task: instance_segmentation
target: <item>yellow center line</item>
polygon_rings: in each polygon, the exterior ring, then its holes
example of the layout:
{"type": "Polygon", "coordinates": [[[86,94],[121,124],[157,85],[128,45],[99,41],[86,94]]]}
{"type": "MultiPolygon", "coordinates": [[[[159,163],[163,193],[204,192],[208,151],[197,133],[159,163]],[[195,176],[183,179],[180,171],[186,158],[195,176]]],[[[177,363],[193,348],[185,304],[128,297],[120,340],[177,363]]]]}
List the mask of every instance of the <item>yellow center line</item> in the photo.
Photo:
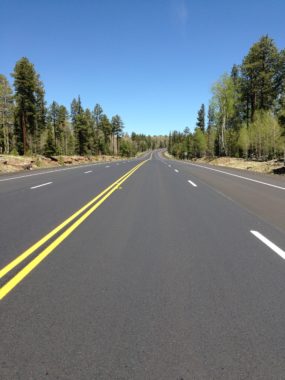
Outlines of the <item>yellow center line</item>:
{"type": "Polygon", "coordinates": [[[105,194],[120,181],[124,178],[130,173],[134,171],[134,170],[142,165],[142,163],[140,163],[126,173],[94,198],[89,202],[68,218],[46,235],[33,245],[26,250],[12,261],[0,270],[0,279],[4,277],[8,273],[17,266],[28,257],[60,231],[93,204],[105,194]]]}
{"type": "MultiPolygon", "coordinates": [[[[29,263],[11,279],[4,285],[0,289],[0,301],[14,288],[35,268],[59,245],[81,224],[108,198],[118,189],[123,182],[124,182],[148,160],[146,160],[139,164],[116,181],[100,194],[100,196],[105,195],[96,203],[76,221],[56,239],[47,247],[41,252],[29,263]]],[[[15,262],[18,258],[8,265],[8,266],[15,262]]],[[[83,208],[79,210],[82,213],[83,208]]],[[[92,203],[96,202],[95,201],[95,197],[93,201],[92,203]]],[[[18,257],[22,257],[25,252],[20,256],[18,257]]],[[[32,246],[35,247],[38,243],[32,246]]],[[[39,241],[41,242],[45,237],[39,241]]],[[[75,215],[73,213],[72,217],[75,215]]],[[[62,223],[59,227],[63,225],[62,223]]],[[[43,243],[42,244],[37,247],[40,247],[43,243]]],[[[96,197],[98,199],[99,196],[96,197]]]]}

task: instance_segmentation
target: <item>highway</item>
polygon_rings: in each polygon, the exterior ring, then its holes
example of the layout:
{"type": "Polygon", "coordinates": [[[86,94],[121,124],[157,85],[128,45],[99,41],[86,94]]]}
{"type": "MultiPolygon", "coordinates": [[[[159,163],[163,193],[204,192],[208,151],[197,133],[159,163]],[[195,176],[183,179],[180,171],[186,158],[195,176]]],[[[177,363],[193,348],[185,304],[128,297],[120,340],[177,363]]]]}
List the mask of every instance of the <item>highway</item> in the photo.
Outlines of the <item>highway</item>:
{"type": "Polygon", "coordinates": [[[0,237],[0,380],[40,379],[151,379],[176,380],[213,379],[285,379],[285,178],[167,159],[157,150],[140,158],[71,168],[0,176],[0,206],[1,214],[0,237]]]}

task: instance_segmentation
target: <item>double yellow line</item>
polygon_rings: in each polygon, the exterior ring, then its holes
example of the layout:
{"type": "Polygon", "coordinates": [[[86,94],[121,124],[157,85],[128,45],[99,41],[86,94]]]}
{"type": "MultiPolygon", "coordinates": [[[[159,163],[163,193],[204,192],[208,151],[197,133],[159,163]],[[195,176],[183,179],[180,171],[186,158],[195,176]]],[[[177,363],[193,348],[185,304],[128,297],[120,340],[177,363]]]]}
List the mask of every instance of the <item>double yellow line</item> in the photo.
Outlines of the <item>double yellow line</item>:
{"type": "Polygon", "coordinates": [[[4,278],[7,274],[15,268],[65,227],[80,215],[80,217],[49,245],[13,277],[0,288],[0,301],[14,288],[34,269],[59,245],[81,224],[113,193],[135,172],[149,160],[145,160],[126,173],[76,212],[33,245],[0,270],[0,279],[4,278]]]}

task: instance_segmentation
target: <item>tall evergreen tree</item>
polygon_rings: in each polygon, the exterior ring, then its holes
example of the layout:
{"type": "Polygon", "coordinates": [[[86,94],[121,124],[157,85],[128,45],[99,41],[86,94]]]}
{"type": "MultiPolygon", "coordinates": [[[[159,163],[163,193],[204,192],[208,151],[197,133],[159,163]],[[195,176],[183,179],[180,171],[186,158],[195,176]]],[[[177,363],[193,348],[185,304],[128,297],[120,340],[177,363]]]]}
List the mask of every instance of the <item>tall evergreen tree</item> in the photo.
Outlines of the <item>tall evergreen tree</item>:
{"type": "Polygon", "coordinates": [[[68,142],[70,139],[71,132],[69,127],[68,116],[69,118],[68,112],[65,106],[61,105],[60,104],[58,111],[59,132],[60,148],[60,153],[64,152],[64,154],[69,154],[70,150],[68,148],[68,142]]]}
{"type": "Polygon", "coordinates": [[[45,92],[43,83],[40,79],[39,75],[37,73],[36,78],[35,101],[35,119],[34,142],[34,150],[36,153],[40,153],[42,149],[41,142],[41,137],[46,128],[46,124],[47,110],[45,99],[45,92]]]}
{"type": "Polygon", "coordinates": [[[202,104],[200,110],[198,112],[197,122],[196,124],[198,128],[200,128],[203,133],[205,132],[205,108],[204,104],[202,104]]]}
{"type": "Polygon", "coordinates": [[[0,152],[8,154],[10,152],[13,138],[13,130],[14,122],[13,118],[14,108],[13,95],[12,90],[6,77],[0,74],[0,152]]]}
{"type": "Polygon", "coordinates": [[[59,123],[60,125],[59,118],[59,106],[57,102],[53,101],[50,106],[48,112],[48,120],[52,128],[55,147],[57,146],[57,142],[59,135],[59,123]]]}
{"type": "Polygon", "coordinates": [[[115,143],[114,139],[116,135],[117,148],[117,155],[119,151],[119,139],[121,138],[124,126],[123,122],[120,116],[118,115],[116,115],[112,117],[111,122],[112,131],[113,143],[113,155],[114,153],[114,147],[115,143]]]}
{"type": "Polygon", "coordinates": [[[99,126],[99,125],[101,118],[103,114],[103,108],[99,105],[101,104],[96,104],[94,108],[94,109],[93,113],[97,129],[99,126]]]}
{"type": "Polygon", "coordinates": [[[215,106],[211,103],[210,102],[208,109],[207,120],[208,118],[207,127],[207,131],[209,132],[215,125],[215,106]]]}
{"type": "Polygon", "coordinates": [[[100,118],[100,121],[98,127],[102,132],[104,136],[104,145],[103,152],[104,154],[108,154],[110,152],[109,145],[110,141],[110,137],[112,133],[112,126],[106,114],[102,114],[100,118]]]}
{"type": "Polygon", "coordinates": [[[44,91],[42,83],[40,81],[39,76],[36,72],[32,63],[25,57],[22,57],[16,64],[12,75],[14,78],[15,98],[16,102],[16,115],[17,123],[19,126],[18,145],[20,152],[25,154],[29,149],[33,151],[37,142],[37,131],[38,123],[42,126],[44,122],[44,91]]]}
{"type": "Polygon", "coordinates": [[[268,110],[273,107],[275,99],[277,98],[278,92],[276,80],[276,74],[278,70],[278,65],[279,55],[278,50],[273,40],[267,36],[263,36],[259,41],[252,46],[247,56],[245,57],[241,66],[242,82],[242,96],[247,105],[248,112],[248,116],[252,122],[253,121],[255,110],[268,110]]]}
{"type": "Polygon", "coordinates": [[[81,102],[80,96],[79,95],[77,99],[73,99],[71,105],[71,117],[74,136],[75,146],[75,153],[81,155],[83,155],[87,153],[87,131],[88,129],[87,122],[85,119],[84,111],[81,102]]]}
{"type": "Polygon", "coordinates": [[[56,154],[56,147],[54,137],[51,126],[49,126],[48,129],[47,133],[47,137],[46,142],[44,146],[44,152],[45,156],[50,157],[56,154]]]}

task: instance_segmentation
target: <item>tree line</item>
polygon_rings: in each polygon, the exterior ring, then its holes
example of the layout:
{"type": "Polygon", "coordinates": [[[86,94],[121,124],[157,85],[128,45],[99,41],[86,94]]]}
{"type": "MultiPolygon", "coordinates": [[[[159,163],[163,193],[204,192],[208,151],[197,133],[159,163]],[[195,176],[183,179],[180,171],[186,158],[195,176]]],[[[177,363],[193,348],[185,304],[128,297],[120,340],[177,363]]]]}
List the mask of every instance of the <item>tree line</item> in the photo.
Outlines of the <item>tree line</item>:
{"type": "Polygon", "coordinates": [[[83,108],[80,96],[72,100],[70,110],[54,101],[48,106],[45,100],[45,92],[44,85],[34,66],[27,58],[23,57],[16,64],[12,73],[13,83],[13,90],[5,76],[0,74],[0,153],[25,155],[40,154],[47,156],[60,155],[108,155],[113,154],[127,156],[133,156],[140,152],[150,149],[167,146],[167,138],[159,136],[149,136],[134,133],[130,136],[123,132],[124,124],[121,117],[117,114],[109,119],[99,104],[95,105],[93,110],[83,108]]]}
{"type": "Polygon", "coordinates": [[[285,49],[279,51],[274,41],[268,36],[262,36],[259,41],[252,46],[240,65],[233,65],[231,72],[223,75],[212,87],[212,97],[209,104],[206,123],[205,107],[203,103],[198,113],[196,127],[192,134],[187,126],[183,132],[174,131],[170,133],[168,149],[170,153],[177,157],[184,158],[190,158],[208,156],[229,156],[265,160],[285,157],[285,49]]]}

